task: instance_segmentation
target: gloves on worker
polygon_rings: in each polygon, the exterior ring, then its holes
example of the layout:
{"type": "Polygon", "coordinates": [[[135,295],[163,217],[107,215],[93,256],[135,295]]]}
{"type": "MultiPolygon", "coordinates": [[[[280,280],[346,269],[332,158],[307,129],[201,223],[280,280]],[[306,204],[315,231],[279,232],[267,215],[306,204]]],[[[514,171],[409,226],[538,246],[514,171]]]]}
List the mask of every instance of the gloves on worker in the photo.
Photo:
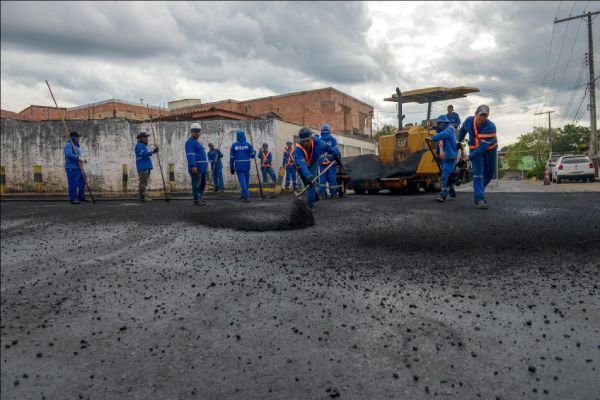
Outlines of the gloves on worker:
{"type": "Polygon", "coordinates": [[[158,146],[156,146],[153,151],[153,153],[158,153],[159,151],[159,150],[158,146]]]}
{"type": "Polygon", "coordinates": [[[195,166],[191,168],[191,172],[192,174],[196,174],[198,173],[197,166],[196,168],[195,166]]]}
{"type": "Polygon", "coordinates": [[[302,176],[302,179],[305,186],[312,186],[313,183],[312,182],[313,178],[312,175],[307,176],[309,177],[302,176]]]}
{"type": "Polygon", "coordinates": [[[83,159],[84,158],[79,158],[79,161],[83,164],[87,163],[87,160],[83,159]]]}
{"type": "Polygon", "coordinates": [[[338,155],[334,155],[334,159],[337,164],[339,168],[339,172],[342,173],[344,172],[344,167],[342,163],[341,157],[338,155]]]}

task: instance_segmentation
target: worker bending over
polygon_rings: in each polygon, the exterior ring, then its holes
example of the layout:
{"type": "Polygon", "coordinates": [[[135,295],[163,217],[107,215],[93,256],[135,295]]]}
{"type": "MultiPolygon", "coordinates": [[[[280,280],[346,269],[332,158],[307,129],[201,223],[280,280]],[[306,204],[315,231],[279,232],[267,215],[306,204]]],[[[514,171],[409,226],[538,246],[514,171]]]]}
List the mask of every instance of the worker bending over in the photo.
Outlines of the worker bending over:
{"type": "Polygon", "coordinates": [[[231,145],[230,154],[230,171],[232,175],[237,174],[237,175],[241,190],[241,200],[245,202],[249,202],[249,192],[248,188],[249,184],[251,164],[250,159],[255,158],[256,154],[252,145],[246,141],[245,131],[239,130],[236,133],[236,137],[237,141],[231,145]]]}
{"type": "Polygon", "coordinates": [[[201,142],[198,141],[201,135],[201,126],[197,123],[193,123],[190,128],[191,134],[185,144],[185,148],[188,166],[188,171],[191,177],[193,197],[193,204],[199,206],[205,205],[206,203],[202,198],[206,183],[206,175],[208,167],[208,163],[205,149],[201,142]]]}
{"type": "Polygon", "coordinates": [[[85,179],[83,175],[84,173],[81,169],[79,162],[86,163],[86,160],[80,157],[81,155],[81,151],[79,141],[80,134],[76,131],[72,131],[70,134],[70,140],[64,145],[65,167],[68,183],[69,200],[71,204],[79,204],[82,202],[88,202],[85,197],[85,179]]]}
{"type": "Polygon", "coordinates": [[[450,176],[454,169],[457,155],[457,147],[455,131],[450,121],[446,115],[440,115],[437,120],[436,135],[425,139],[437,143],[437,154],[441,171],[441,191],[435,201],[444,202],[447,198],[453,201],[456,197],[456,193],[454,187],[454,183],[449,181],[450,176]]]}
{"type": "Polygon", "coordinates": [[[263,142],[262,147],[262,151],[260,152],[261,160],[261,169],[263,181],[268,184],[268,176],[270,176],[273,182],[276,183],[276,175],[272,167],[272,155],[268,148],[268,144],[263,142]]]}
{"type": "Polygon", "coordinates": [[[215,149],[213,143],[208,144],[210,150],[207,155],[211,166],[211,171],[213,180],[214,190],[215,193],[219,191],[224,192],[224,183],[222,171],[222,161],[223,155],[220,149],[215,149]]]}
{"type": "MultiPolygon", "coordinates": [[[[336,165],[328,169],[320,178],[320,188],[319,192],[321,198],[326,199],[327,197],[327,184],[329,184],[329,193],[331,198],[335,198],[337,194],[337,170],[338,166],[336,165]]],[[[326,145],[339,151],[337,147],[337,141],[331,134],[329,124],[324,124],[321,128],[321,139],[326,145]]],[[[324,171],[326,167],[334,161],[334,155],[324,152],[322,152],[319,157],[320,165],[320,172],[324,171]]]]}
{"type": "Polygon", "coordinates": [[[287,190],[289,190],[291,180],[293,191],[297,190],[298,186],[297,182],[296,165],[293,153],[294,153],[293,143],[291,141],[287,141],[283,154],[283,163],[282,163],[285,168],[286,173],[285,188],[287,190]]]}
{"type": "Polygon", "coordinates": [[[297,164],[300,168],[300,174],[305,186],[308,185],[310,186],[307,191],[307,205],[311,210],[314,206],[316,195],[316,185],[312,182],[319,174],[319,157],[322,152],[332,154],[336,163],[342,168],[339,150],[328,145],[317,137],[312,137],[312,131],[305,127],[300,129],[299,134],[299,143],[295,144],[294,156],[297,164]]]}
{"type": "Polygon", "coordinates": [[[471,116],[466,119],[461,127],[458,140],[459,146],[462,146],[462,142],[468,132],[469,136],[469,148],[470,150],[468,158],[471,162],[472,167],[473,179],[474,199],[476,208],[481,209],[487,209],[488,207],[485,197],[485,188],[492,179],[496,168],[497,150],[496,126],[488,119],[489,113],[489,107],[486,105],[481,105],[477,108],[475,116],[471,116]]]}
{"type": "Polygon", "coordinates": [[[153,168],[151,157],[154,154],[158,153],[159,149],[156,145],[152,151],[149,151],[147,147],[148,139],[148,135],[144,130],[137,135],[138,141],[135,146],[136,166],[139,178],[139,200],[143,202],[149,202],[153,200],[147,196],[146,192],[149,180],[150,173],[153,168]]]}

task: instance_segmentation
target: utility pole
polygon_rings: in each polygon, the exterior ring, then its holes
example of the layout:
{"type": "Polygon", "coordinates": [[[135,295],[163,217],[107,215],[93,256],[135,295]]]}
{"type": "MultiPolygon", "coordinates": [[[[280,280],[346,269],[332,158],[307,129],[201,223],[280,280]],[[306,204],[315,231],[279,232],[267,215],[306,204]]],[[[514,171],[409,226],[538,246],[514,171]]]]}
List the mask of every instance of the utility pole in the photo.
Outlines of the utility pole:
{"type": "Polygon", "coordinates": [[[595,167],[596,175],[598,174],[600,159],[599,139],[597,129],[597,124],[595,90],[595,82],[594,61],[593,44],[592,21],[592,16],[600,14],[600,10],[595,12],[588,12],[580,15],[559,20],[555,19],[554,24],[580,18],[587,18],[588,32],[588,55],[589,77],[588,83],[590,95],[590,128],[591,132],[589,153],[590,157],[593,161],[595,167]]]}
{"type": "Polygon", "coordinates": [[[556,112],[554,111],[547,111],[545,112],[535,113],[534,115],[548,114],[548,140],[549,156],[553,155],[552,154],[552,150],[551,129],[551,113],[556,112]]]}

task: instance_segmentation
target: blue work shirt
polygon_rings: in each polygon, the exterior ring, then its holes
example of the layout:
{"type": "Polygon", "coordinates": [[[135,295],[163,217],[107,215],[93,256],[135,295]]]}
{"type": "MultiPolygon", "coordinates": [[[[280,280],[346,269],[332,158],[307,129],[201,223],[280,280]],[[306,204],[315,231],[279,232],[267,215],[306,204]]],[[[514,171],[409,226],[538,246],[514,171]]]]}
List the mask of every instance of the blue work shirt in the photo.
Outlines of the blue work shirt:
{"type": "MultiPolygon", "coordinates": [[[[322,133],[321,137],[320,139],[327,145],[332,148],[337,149],[337,140],[329,133],[322,133]]],[[[323,151],[322,150],[319,156],[319,160],[321,165],[327,165],[335,160],[333,154],[323,151]]],[[[339,154],[339,149],[338,152],[339,154]]]]}
{"type": "Polygon", "coordinates": [[[208,159],[212,169],[215,170],[221,170],[222,168],[222,163],[221,159],[223,156],[222,152],[218,149],[213,149],[208,152],[208,159]]]}
{"type": "Polygon", "coordinates": [[[135,147],[136,163],[136,167],[137,171],[143,171],[153,169],[153,165],[151,160],[152,152],[148,150],[147,145],[139,141],[138,141],[135,147]]]}
{"type": "Polygon", "coordinates": [[[339,156],[340,154],[339,150],[334,147],[333,148],[314,136],[308,140],[309,144],[307,149],[299,143],[295,144],[294,155],[297,164],[300,168],[304,176],[307,177],[311,176],[311,169],[313,172],[317,171],[316,167],[318,166],[320,154],[323,152],[339,156]]]}
{"type": "Polygon", "coordinates": [[[456,125],[460,125],[461,121],[459,116],[458,113],[454,112],[452,112],[446,114],[447,118],[449,119],[451,124],[456,125]]]}
{"type": "Polygon", "coordinates": [[[496,127],[489,119],[480,127],[475,126],[475,117],[471,116],[466,118],[460,130],[458,141],[461,144],[468,132],[469,136],[469,150],[470,148],[469,158],[473,159],[482,155],[486,151],[494,150],[497,148],[496,127]]]}
{"type": "Polygon", "coordinates": [[[293,154],[294,152],[294,148],[290,149],[289,151],[287,147],[284,149],[283,156],[283,161],[282,163],[286,168],[290,166],[294,166],[295,162],[295,159],[293,154]]]}
{"type": "Polygon", "coordinates": [[[458,154],[457,149],[457,145],[454,127],[449,124],[446,128],[440,131],[436,128],[438,133],[430,138],[432,142],[437,142],[437,149],[438,157],[443,160],[455,160],[458,154]]]}
{"type": "Polygon", "coordinates": [[[75,144],[75,148],[74,149],[71,140],[64,145],[65,167],[66,169],[73,168],[80,169],[78,161],[80,157],[81,153],[79,142],[75,144]]]}
{"type": "Polygon", "coordinates": [[[205,150],[203,145],[197,140],[190,136],[185,144],[185,148],[188,166],[188,170],[191,175],[192,167],[196,166],[198,173],[206,173],[208,168],[208,162],[205,150]]]}
{"type": "Polygon", "coordinates": [[[251,165],[250,159],[255,158],[256,154],[251,144],[247,142],[244,132],[237,132],[237,141],[231,145],[230,152],[230,170],[237,172],[243,172],[250,171],[251,165]]]}
{"type": "Polygon", "coordinates": [[[261,167],[271,167],[272,165],[272,154],[271,152],[267,150],[267,153],[264,153],[264,151],[260,151],[261,167]]]}

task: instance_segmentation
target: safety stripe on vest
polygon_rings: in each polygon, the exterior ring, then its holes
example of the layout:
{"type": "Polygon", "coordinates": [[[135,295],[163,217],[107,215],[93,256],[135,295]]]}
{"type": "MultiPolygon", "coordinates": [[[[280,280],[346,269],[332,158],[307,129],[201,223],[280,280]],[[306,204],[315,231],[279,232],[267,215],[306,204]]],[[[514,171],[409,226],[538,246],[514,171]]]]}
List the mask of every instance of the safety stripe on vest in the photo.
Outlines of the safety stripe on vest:
{"type": "Polygon", "coordinates": [[[293,151],[290,152],[289,153],[287,149],[284,149],[284,151],[287,155],[288,153],[288,161],[287,159],[286,167],[290,165],[295,164],[295,160],[293,156],[293,151]],[[290,161],[291,159],[291,163],[290,161]]]}
{"type": "MultiPolygon", "coordinates": [[[[471,145],[469,145],[469,149],[476,149],[480,144],[480,139],[478,138],[489,138],[496,137],[496,132],[488,134],[479,134],[476,123],[476,120],[474,116],[473,120],[473,124],[475,136],[475,146],[471,145]]],[[[490,146],[485,150],[487,151],[491,150],[497,147],[497,143],[495,144],[490,146]]]]}
{"type": "Polygon", "coordinates": [[[300,149],[301,149],[304,154],[305,158],[305,161],[308,167],[310,167],[312,162],[312,158],[314,151],[314,142],[312,138],[310,139],[311,149],[311,156],[309,159],[308,154],[308,153],[302,145],[298,143],[296,143],[296,147],[300,149]]]}
{"type": "Polygon", "coordinates": [[[268,159],[268,157],[271,153],[269,150],[266,154],[262,152],[260,153],[261,155],[262,160],[261,167],[270,167],[271,165],[272,164],[268,164],[266,160],[268,159]]]}

